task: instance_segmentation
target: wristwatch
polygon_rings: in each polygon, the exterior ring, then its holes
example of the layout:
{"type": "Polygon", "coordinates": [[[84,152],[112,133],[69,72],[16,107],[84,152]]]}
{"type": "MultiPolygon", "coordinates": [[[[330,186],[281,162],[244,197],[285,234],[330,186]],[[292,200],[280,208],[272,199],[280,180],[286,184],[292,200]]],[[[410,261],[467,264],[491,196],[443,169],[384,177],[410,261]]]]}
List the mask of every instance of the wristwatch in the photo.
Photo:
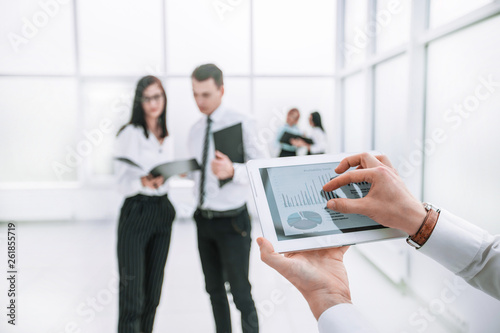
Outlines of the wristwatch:
{"type": "Polygon", "coordinates": [[[429,203],[423,203],[425,209],[427,213],[422,224],[417,232],[413,235],[409,235],[406,242],[410,245],[416,248],[416,249],[420,249],[425,243],[428,239],[432,233],[437,223],[438,217],[439,219],[440,209],[436,207],[429,203]]]}

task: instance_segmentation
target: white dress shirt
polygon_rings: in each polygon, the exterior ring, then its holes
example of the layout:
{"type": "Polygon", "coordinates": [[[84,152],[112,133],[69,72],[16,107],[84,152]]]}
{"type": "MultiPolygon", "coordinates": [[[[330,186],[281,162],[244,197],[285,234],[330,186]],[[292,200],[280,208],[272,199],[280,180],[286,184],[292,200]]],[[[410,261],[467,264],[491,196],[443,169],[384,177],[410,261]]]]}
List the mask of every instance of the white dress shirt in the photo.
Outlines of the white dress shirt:
{"type": "MultiPolygon", "coordinates": [[[[419,251],[430,257],[473,286],[500,300],[500,235],[493,236],[484,230],[442,209],[436,227],[427,241],[419,251]]],[[[371,332],[376,331],[351,304],[340,304],[327,309],[318,319],[319,333],[334,332],[371,332]]]]}
{"type": "Polygon", "coordinates": [[[160,196],[167,193],[169,186],[167,181],[157,189],[153,189],[143,186],[140,178],[149,174],[149,171],[158,165],[174,160],[174,146],[171,136],[167,136],[161,144],[152,132],[148,130],[149,138],[145,137],[143,127],[129,124],[120,133],[115,141],[113,156],[114,172],[119,191],[126,197],[130,197],[138,194],[142,194],[150,196],[160,196]],[[121,157],[126,158],[141,166],[141,168],[135,167],[114,158],[121,157]]]}
{"type": "Polygon", "coordinates": [[[313,154],[324,153],[326,152],[327,144],[327,138],[325,132],[318,127],[312,127],[311,131],[310,132],[310,137],[313,141],[313,143],[310,147],[309,151],[313,154]]]}
{"type": "MultiPolygon", "coordinates": [[[[211,163],[215,157],[215,151],[212,133],[242,122],[244,152],[246,161],[253,159],[265,157],[264,151],[262,147],[258,142],[258,134],[256,131],[254,121],[243,114],[228,110],[223,106],[219,106],[210,116],[212,121],[209,138],[209,144],[205,178],[205,198],[202,208],[217,211],[224,211],[239,208],[245,204],[248,196],[249,188],[249,183],[248,176],[245,164],[237,163],[233,163],[234,171],[233,180],[219,188],[219,181],[212,171],[211,167],[211,163]]],[[[204,115],[201,119],[194,124],[190,131],[188,147],[192,156],[197,159],[198,163],[202,164],[204,140],[207,122],[207,116],[204,115]]],[[[197,204],[199,201],[199,191],[201,171],[192,172],[192,177],[195,181],[194,191],[197,204]]]]}

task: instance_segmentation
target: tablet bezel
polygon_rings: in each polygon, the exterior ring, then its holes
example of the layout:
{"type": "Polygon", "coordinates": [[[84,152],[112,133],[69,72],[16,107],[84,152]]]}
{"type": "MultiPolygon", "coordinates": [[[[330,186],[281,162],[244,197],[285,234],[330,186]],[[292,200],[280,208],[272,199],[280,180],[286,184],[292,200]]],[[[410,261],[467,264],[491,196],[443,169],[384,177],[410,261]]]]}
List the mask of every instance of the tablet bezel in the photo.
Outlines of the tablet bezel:
{"type": "MultiPolygon", "coordinates": [[[[317,249],[357,244],[407,236],[405,233],[397,229],[387,228],[371,230],[357,231],[346,233],[316,236],[310,236],[300,239],[278,240],[260,172],[259,168],[266,168],[326,163],[337,163],[346,157],[352,155],[352,153],[333,154],[329,154],[288,157],[254,160],[248,161],[246,165],[255,202],[263,235],[267,239],[271,242],[276,252],[282,253],[317,249]]],[[[380,153],[372,151],[370,153],[378,155],[380,153]]]]}

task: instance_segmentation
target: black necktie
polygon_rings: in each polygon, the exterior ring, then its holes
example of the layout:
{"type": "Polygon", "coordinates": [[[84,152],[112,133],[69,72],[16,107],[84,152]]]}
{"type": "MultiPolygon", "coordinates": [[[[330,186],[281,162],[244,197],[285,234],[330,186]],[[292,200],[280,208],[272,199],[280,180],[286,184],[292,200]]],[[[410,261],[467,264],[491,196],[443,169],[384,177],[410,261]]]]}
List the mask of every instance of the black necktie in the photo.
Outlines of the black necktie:
{"type": "Polygon", "coordinates": [[[209,142],[209,136],[210,128],[212,120],[208,116],[207,118],[207,122],[204,140],[204,142],[202,160],[202,166],[199,191],[199,205],[197,205],[201,208],[204,202],[205,190],[205,185],[206,167],[208,154],[209,142]]]}

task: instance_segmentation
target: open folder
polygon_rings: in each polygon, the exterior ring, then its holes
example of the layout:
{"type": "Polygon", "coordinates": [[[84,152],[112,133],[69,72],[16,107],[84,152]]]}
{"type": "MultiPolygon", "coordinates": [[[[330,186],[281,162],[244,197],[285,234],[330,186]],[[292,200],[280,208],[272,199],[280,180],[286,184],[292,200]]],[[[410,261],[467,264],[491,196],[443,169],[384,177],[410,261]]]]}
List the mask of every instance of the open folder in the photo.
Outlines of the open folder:
{"type": "Polygon", "coordinates": [[[280,140],[281,143],[291,144],[290,141],[292,139],[301,139],[307,143],[308,144],[313,144],[313,140],[309,138],[299,135],[290,133],[290,132],[285,131],[280,140]]]}
{"type": "Polygon", "coordinates": [[[238,123],[213,133],[215,149],[219,151],[228,156],[230,160],[234,163],[244,163],[244,147],[243,142],[242,123],[238,123]]]}
{"type": "MultiPolygon", "coordinates": [[[[181,160],[164,163],[156,166],[148,172],[155,177],[161,175],[166,179],[170,177],[175,175],[197,170],[201,169],[199,165],[195,159],[190,159],[186,160],[181,160]]],[[[116,157],[115,159],[117,160],[138,168],[144,170],[143,168],[133,161],[127,158],[123,157],[116,157]]]]}

